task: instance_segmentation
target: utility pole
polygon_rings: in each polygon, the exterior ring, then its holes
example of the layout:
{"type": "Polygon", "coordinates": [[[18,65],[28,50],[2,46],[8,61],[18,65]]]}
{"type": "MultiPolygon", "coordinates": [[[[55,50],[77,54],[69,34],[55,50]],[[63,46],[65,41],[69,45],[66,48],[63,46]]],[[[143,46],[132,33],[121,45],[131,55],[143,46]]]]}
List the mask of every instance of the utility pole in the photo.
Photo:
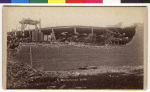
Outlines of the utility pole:
{"type": "Polygon", "coordinates": [[[54,29],[52,29],[52,36],[54,40],[55,41],[56,41],[55,32],[54,34],[54,29]]]}
{"type": "Polygon", "coordinates": [[[39,30],[41,33],[41,19],[39,19],[39,30]]]}
{"type": "Polygon", "coordinates": [[[78,33],[76,32],[76,28],[74,28],[74,34],[78,33]]]}
{"type": "Polygon", "coordinates": [[[31,69],[33,65],[32,56],[31,45],[30,47],[30,55],[31,65],[31,69]]]}

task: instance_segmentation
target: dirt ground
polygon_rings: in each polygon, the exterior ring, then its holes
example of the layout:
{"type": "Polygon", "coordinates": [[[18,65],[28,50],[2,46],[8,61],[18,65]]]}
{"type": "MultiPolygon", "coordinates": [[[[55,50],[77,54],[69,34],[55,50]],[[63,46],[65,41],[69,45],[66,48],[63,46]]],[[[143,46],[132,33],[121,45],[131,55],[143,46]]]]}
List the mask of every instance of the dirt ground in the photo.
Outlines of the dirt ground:
{"type": "Polygon", "coordinates": [[[7,89],[143,89],[143,68],[142,66],[132,67],[127,66],[121,67],[98,67],[98,69],[90,69],[82,70],[62,71],[48,71],[50,72],[38,71],[33,69],[29,66],[20,62],[8,61],[7,66],[7,89]]]}

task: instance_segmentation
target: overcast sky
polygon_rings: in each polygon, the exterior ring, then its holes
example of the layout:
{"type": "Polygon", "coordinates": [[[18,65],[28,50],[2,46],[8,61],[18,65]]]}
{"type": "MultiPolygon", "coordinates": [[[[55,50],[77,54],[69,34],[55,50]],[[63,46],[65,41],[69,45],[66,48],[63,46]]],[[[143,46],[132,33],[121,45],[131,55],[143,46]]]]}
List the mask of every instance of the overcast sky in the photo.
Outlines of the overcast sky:
{"type": "MultiPolygon", "coordinates": [[[[15,29],[21,27],[21,24],[19,24],[19,20],[20,21],[24,18],[29,18],[35,20],[39,20],[41,17],[41,28],[45,27],[64,26],[78,25],[85,26],[94,26],[103,27],[109,25],[114,25],[120,22],[123,22],[123,25],[129,25],[137,22],[142,23],[143,23],[144,19],[144,12],[145,8],[141,7],[8,7],[7,10],[5,8],[4,12],[7,12],[8,15],[7,15],[3,13],[3,16],[7,17],[7,22],[2,21],[4,22],[3,23],[7,25],[8,29],[7,31],[12,31],[12,29],[15,29]]],[[[30,25],[26,27],[28,28],[29,26],[31,30],[32,29],[35,27],[32,25],[30,25]]]]}

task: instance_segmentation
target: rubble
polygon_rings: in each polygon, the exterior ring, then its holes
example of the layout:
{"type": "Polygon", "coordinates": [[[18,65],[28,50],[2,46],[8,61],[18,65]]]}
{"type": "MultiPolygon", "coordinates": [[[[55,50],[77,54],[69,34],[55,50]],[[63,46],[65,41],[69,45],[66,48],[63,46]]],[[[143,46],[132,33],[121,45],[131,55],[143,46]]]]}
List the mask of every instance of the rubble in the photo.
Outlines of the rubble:
{"type": "Polygon", "coordinates": [[[38,86],[42,85],[41,86],[45,85],[47,86],[52,84],[50,83],[57,81],[57,76],[49,74],[46,73],[41,71],[37,71],[33,69],[25,64],[19,63],[21,62],[8,61],[7,64],[7,88],[10,89],[17,89],[24,88],[22,89],[31,88],[38,88],[38,86]]]}

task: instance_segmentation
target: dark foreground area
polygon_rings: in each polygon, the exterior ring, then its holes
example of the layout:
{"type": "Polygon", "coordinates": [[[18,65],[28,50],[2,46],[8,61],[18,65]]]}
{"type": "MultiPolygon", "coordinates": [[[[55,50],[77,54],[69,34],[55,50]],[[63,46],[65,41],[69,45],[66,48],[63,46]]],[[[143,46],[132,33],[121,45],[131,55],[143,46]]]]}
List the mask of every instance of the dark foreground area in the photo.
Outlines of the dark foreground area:
{"type": "Polygon", "coordinates": [[[104,73],[106,74],[101,74],[93,76],[90,76],[78,77],[74,79],[63,79],[61,80],[65,82],[61,82],[67,86],[64,88],[69,89],[143,89],[143,76],[138,76],[133,74],[129,75],[124,75],[120,73],[104,73]]]}
{"type": "Polygon", "coordinates": [[[143,89],[143,69],[138,68],[132,69],[128,69],[128,71],[124,72],[111,72],[99,73],[91,75],[86,75],[81,73],[82,72],[84,73],[88,71],[95,71],[95,69],[89,70],[84,70],[70,71],[72,72],[71,74],[66,76],[66,72],[70,72],[69,71],[65,71],[65,73],[61,72],[48,72],[38,71],[33,69],[29,66],[25,64],[18,62],[8,61],[7,64],[7,89],[143,89]],[[80,74],[77,73],[77,71],[80,72],[80,74]],[[63,74],[63,78],[62,76],[63,74]]]}

